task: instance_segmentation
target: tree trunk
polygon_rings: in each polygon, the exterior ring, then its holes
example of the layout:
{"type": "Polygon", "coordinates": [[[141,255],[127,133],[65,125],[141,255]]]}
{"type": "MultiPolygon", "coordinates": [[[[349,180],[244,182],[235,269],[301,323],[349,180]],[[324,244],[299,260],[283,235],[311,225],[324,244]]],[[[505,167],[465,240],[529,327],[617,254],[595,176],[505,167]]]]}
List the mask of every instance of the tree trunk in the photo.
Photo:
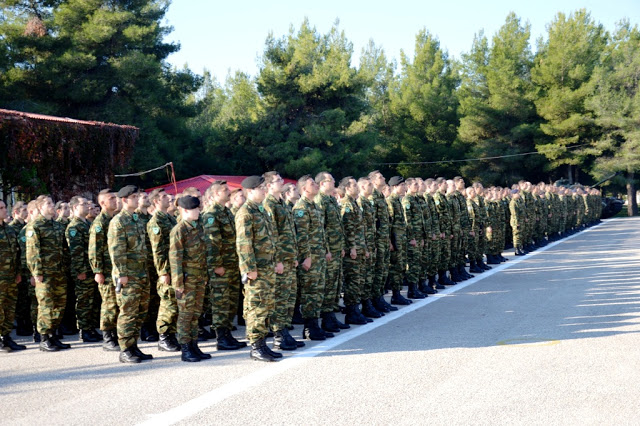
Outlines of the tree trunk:
{"type": "Polygon", "coordinates": [[[628,171],[626,176],[627,180],[626,189],[627,187],[627,208],[628,216],[638,216],[638,207],[636,197],[636,188],[634,178],[634,172],[628,171]]]}

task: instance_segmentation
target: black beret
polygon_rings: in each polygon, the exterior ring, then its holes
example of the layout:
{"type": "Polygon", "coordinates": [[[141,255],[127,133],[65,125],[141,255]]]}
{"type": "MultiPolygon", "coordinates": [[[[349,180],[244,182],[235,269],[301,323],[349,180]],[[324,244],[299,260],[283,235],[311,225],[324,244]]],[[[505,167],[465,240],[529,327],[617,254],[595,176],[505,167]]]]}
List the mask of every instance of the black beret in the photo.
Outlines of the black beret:
{"type": "Polygon", "coordinates": [[[248,189],[254,189],[261,185],[263,182],[264,184],[264,178],[261,176],[249,176],[243,180],[241,184],[243,188],[248,189]]]}
{"type": "Polygon", "coordinates": [[[215,180],[212,184],[212,185],[215,184],[220,185],[227,184],[227,181],[225,180],[215,180]]]}
{"type": "Polygon", "coordinates": [[[117,196],[121,198],[125,198],[133,194],[139,193],[138,192],[138,187],[134,185],[127,185],[119,190],[117,194],[117,196]]]}
{"type": "Polygon", "coordinates": [[[54,209],[57,210],[61,209],[63,204],[65,204],[65,202],[63,201],[59,201],[55,204],[54,209]]]}
{"type": "Polygon", "coordinates": [[[188,210],[194,209],[200,206],[200,202],[199,198],[188,195],[182,197],[180,197],[178,201],[178,206],[188,210]]]}
{"type": "Polygon", "coordinates": [[[404,178],[400,176],[394,176],[389,179],[389,185],[392,186],[396,186],[404,182],[404,178]]]}

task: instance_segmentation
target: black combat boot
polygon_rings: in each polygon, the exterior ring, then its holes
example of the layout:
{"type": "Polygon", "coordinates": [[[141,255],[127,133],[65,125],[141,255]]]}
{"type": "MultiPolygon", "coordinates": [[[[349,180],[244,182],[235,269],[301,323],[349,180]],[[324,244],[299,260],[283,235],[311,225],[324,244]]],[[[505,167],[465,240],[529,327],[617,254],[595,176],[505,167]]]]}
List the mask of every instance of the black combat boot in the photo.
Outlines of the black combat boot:
{"type": "Polygon", "coordinates": [[[147,325],[143,325],[141,328],[140,333],[140,340],[148,342],[156,342],[159,340],[159,336],[156,330],[154,329],[150,329],[147,325]]]}
{"type": "Polygon", "coordinates": [[[282,331],[286,341],[291,345],[296,345],[297,348],[306,346],[304,342],[295,340],[290,334],[287,328],[284,328],[282,331]]]}
{"type": "Polygon", "coordinates": [[[37,330],[37,326],[34,325],[33,328],[33,339],[34,343],[40,343],[41,341],[41,336],[39,332],[37,330]]]}
{"type": "Polygon", "coordinates": [[[201,359],[203,360],[207,360],[212,358],[212,355],[202,352],[199,347],[197,339],[190,341],[190,343],[191,349],[193,353],[201,359]]]}
{"type": "Polygon", "coordinates": [[[56,335],[55,334],[51,334],[49,337],[49,340],[56,346],[60,349],[68,349],[72,346],[71,345],[60,342],[60,341],[56,335]]]}
{"type": "Polygon", "coordinates": [[[447,276],[447,272],[446,270],[442,270],[439,274],[441,279],[441,284],[446,285],[454,285],[457,283],[456,282],[452,280],[447,276]]]}
{"type": "Polygon", "coordinates": [[[333,320],[335,315],[332,311],[328,313],[322,313],[321,316],[322,319],[321,324],[321,328],[325,331],[332,333],[340,332],[341,330],[338,326],[333,320]]]}
{"type": "Polygon", "coordinates": [[[392,306],[391,304],[387,302],[384,296],[385,295],[380,295],[379,298],[379,303],[384,305],[390,312],[397,311],[399,308],[395,306],[392,306]]]}
{"type": "Polygon", "coordinates": [[[180,351],[180,346],[174,344],[170,334],[166,333],[167,334],[159,334],[159,337],[158,348],[160,351],[175,352],[180,351]]]}
{"type": "Polygon", "coordinates": [[[493,268],[484,263],[484,262],[482,258],[480,258],[480,260],[478,262],[479,267],[483,268],[485,270],[490,270],[493,268]]]}
{"type": "Polygon", "coordinates": [[[421,292],[417,289],[417,285],[414,283],[410,283],[408,286],[407,298],[412,299],[423,299],[427,297],[426,295],[421,292]]]}
{"type": "Polygon", "coordinates": [[[13,351],[18,351],[27,349],[25,345],[21,345],[14,342],[10,335],[11,334],[7,334],[2,337],[2,340],[3,346],[8,347],[13,351]]]}
{"type": "Polygon", "coordinates": [[[380,311],[375,307],[370,299],[366,299],[362,301],[362,309],[361,313],[366,317],[373,318],[380,318],[385,315],[384,314],[384,313],[380,311]]]}
{"type": "MultiPolygon", "coordinates": [[[[266,342],[266,338],[262,340],[264,343],[265,349],[267,353],[275,359],[278,359],[283,357],[283,354],[278,352],[273,351],[267,344],[266,342]]],[[[276,332],[275,334],[274,332],[274,338],[275,336],[276,332]]]]}
{"type": "Polygon", "coordinates": [[[267,350],[266,344],[264,338],[251,344],[250,358],[260,361],[269,362],[274,362],[277,360],[272,356],[271,356],[267,350]]]}
{"type": "Polygon", "coordinates": [[[239,341],[235,338],[231,332],[231,330],[227,330],[227,336],[230,341],[240,348],[244,348],[247,347],[247,343],[243,341],[239,341]]]}
{"type": "Polygon", "coordinates": [[[217,350],[235,350],[240,349],[240,346],[235,343],[231,338],[230,340],[231,332],[226,328],[222,327],[216,329],[217,350]]]}
{"type": "Polygon", "coordinates": [[[48,334],[43,334],[41,340],[39,347],[41,351],[49,352],[58,351],[61,349],[59,347],[55,345],[48,334]]]}
{"type": "Polygon", "coordinates": [[[470,267],[469,271],[473,273],[480,273],[484,272],[484,270],[478,266],[475,260],[471,260],[470,263],[470,267]]]}
{"type": "Polygon", "coordinates": [[[200,362],[201,358],[195,353],[194,352],[191,344],[190,343],[188,344],[182,344],[180,345],[181,349],[181,360],[184,362],[200,362]]]}
{"type": "Polygon", "coordinates": [[[137,345],[137,343],[134,343],[129,349],[138,357],[142,360],[150,360],[154,357],[150,354],[146,354],[141,351],[137,345]]]}
{"type": "Polygon", "coordinates": [[[496,255],[487,254],[486,256],[487,258],[487,264],[491,265],[500,264],[501,262],[496,255]]]}
{"type": "Polygon", "coordinates": [[[133,352],[131,347],[130,347],[125,350],[120,352],[119,359],[120,362],[125,363],[140,363],[141,359],[133,352]]]}
{"type": "Polygon", "coordinates": [[[408,305],[412,303],[412,301],[404,297],[399,290],[392,290],[391,304],[398,305],[408,305]]]}
{"type": "Polygon", "coordinates": [[[337,318],[334,312],[329,313],[329,314],[331,317],[333,322],[338,328],[342,330],[345,329],[350,329],[350,325],[343,323],[339,320],[337,318]]]}
{"type": "Polygon", "coordinates": [[[515,255],[518,256],[522,256],[526,254],[520,247],[517,247],[515,250],[515,255]]]}
{"type": "Polygon", "coordinates": [[[470,279],[476,277],[470,273],[466,270],[466,264],[461,264],[459,267],[460,271],[468,278],[470,279]]]}
{"type": "Polygon", "coordinates": [[[373,305],[379,312],[384,313],[390,312],[390,311],[387,307],[383,297],[381,296],[373,299],[372,302],[373,305]]]}
{"type": "Polygon", "coordinates": [[[437,293],[437,291],[429,285],[428,281],[426,280],[422,282],[420,288],[419,287],[420,292],[426,295],[435,294],[437,293]]]}
{"type": "Polygon", "coordinates": [[[107,331],[104,331],[104,339],[102,347],[104,351],[115,351],[120,350],[118,343],[117,334],[115,330],[111,330],[107,331]]]}
{"type": "Polygon", "coordinates": [[[83,329],[80,334],[81,336],[81,340],[86,343],[93,343],[98,342],[101,340],[96,337],[88,330],[83,329]]]}
{"type": "Polygon", "coordinates": [[[275,332],[274,341],[274,349],[281,350],[294,350],[298,348],[298,347],[293,338],[289,339],[288,337],[292,337],[287,332],[286,328],[275,332]]]}
{"type": "MultiPolygon", "coordinates": [[[[428,276],[428,286],[433,289],[437,293],[438,288],[439,289],[437,281],[435,275],[433,276],[428,276]]],[[[442,286],[443,288],[445,287],[443,286],[442,286]]]]}
{"type": "Polygon", "coordinates": [[[348,324],[362,325],[367,324],[367,320],[363,315],[358,313],[356,309],[356,305],[347,305],[346,308],[345,322],[348,324]]]}
{"type": "Polygon", "coordinates": [[[304,338],[311,340],[326,340],[325,333],[321,329],[318,324],[318,318],[307,318],[304,325],[303,334],[304,338]]]}
{"type": "Polygon", "coordinates": [[[8,353],[12,352],[12,350],[9,346],[4,344],[4,342],[0,340],[0,351],[2,351],[8,353]]]}

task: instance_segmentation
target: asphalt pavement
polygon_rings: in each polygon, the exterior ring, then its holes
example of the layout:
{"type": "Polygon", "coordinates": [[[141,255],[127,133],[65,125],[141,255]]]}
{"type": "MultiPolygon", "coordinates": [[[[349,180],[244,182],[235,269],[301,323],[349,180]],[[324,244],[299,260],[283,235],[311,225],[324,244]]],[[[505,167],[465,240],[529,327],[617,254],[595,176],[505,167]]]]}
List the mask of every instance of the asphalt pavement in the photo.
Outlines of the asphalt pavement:
{"type": "MultiPolygon", "coordinates": [[[[83,344],[74,335],[63,340],[73,346],[71,350],[44,354],[27,338],[15,338],[29,347],[26,351],[0,354],[0,424],[43,424],[60,425],[184,424],[239,425],[268,424],[408,424],[466,425],[473,424],[566,424],[571,425],[640,424],[640,218],[613,219],[521,258],[505,252],[511,261],[364,326],[355,326],[324,342],[308,342],[304,349],[286,353],[284,359],[274,364],[250,361],[248,351],[216,352],[211,341],[200,344],[214,359],[192,364],[180,362],[178,354],[159,352],[153,343],[141,343],[142,350],[154,355],[154,360],[136,365],[119,364],[117,353],[102,352],[99,344],[83,344]]],[[[291,333],[299,338],[301,325],[291,333]]]]}

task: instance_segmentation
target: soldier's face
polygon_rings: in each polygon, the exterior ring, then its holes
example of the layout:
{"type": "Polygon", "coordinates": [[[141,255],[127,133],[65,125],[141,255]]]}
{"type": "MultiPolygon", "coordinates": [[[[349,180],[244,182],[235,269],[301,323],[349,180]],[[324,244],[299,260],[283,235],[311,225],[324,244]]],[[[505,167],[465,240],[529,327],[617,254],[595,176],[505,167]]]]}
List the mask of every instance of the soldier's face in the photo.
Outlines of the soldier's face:
{"type": "Polygon", "coordinates": [[[238,191],[234,196],[232,200],[231,201],[234,206],[239,208],[240,207],[244,204],[246,200],[243,192],[242,191],[238,191]]]}
{"type": "Polygon", "coordinates": [[[418,192],[419,188],[419,184],[416,180],[412,181],[408,188],[409,192],[409,193],[414,194],[418,192]]]}
{"type": "Polygon", "coordinates": [[[3,202],[5,201],[0,201],[0,221],[4,221],[7,217],[7,211],[6,204],[3,202]]]}
{"type": "Polygon", "coordinates": [[[284,186],[284,180],[280,177],[282,176],[276,175],[278,176],[275,176],[273,181],[269,184],[269,190],[279,194],[282,190],[283,184],[284,186]]]}
{"type": "Polygon", "coordinates": [[[225,204],[229,201],[231,194],[229,189],[227,185],[222,185],[218,190],[216,193],[216,198],[220,204],[225,204]]]}
{"type": "Polygon", "coordinates": [[[379,173],[373,177],[373,184],[377,186],[375,187],[379,187],[385,184],[386,182],[384,181],[386,181],[383,175],[379,173]]]}
{"type": "Polygon", "coordinates": [[[113,193],[103,194],[99,204],[106,210],[109,212],[112,212],[116,210],[118,206],[118,200],[115,194],[113,193]]]}
{"type": "Polygon", "coordinates": [[[304,187],[305,191],[307,192],[309,196],[314,197],[318,192],[319,188],[317,183],[312,179],[308,179],[304,187]]]}
{"type": "Polygon", "coordinates": [[[144,193],[142,193],[139,195],[138,202],[138,206],[141,208],[148,208],[150,205],[148,194],[144,193]]]}
{"type": "Polygon", "coordinates": [[[64,217],[68,218],[69,217],[71,213],[69,205],[67,203],[63,203],[57,213],[59,217],[64,217]]]}
{"type": "Polygon", "coordinates": [[[181,208],[181,215],[184,220],[189,221],[197,221],[200,213],[200,209],[199,208],[191,209],[185,209],[181,208]]]}
{"type": "Polygon", "coordinates": [[[335,181],[333,177],[329,176],[322,181],[321,180],[320,186],[321,190],[326,193],[331,194],[335,189],[335,181]]]}
{"type": "Polygon", "coordinates": [[[251,200],[259,204],[260,203],[264,200],[266,192],[264,187],[265,186],[261,185],[256,188],[252,189],[251,189],[248,195],[251,200]]]}
{"type": "Polygon", "coordinates": [[[45,218],[49,219],[55,216],[55,207],[53,202],[51,198],[47,198],[41,206],[39,210],[40,210],[40,212],[45,218]]]}
{"type": "Polygon", "coordinates": [[[87,216],[89,209],[89,203],[86,199],[82,198],[80,198],[78,203],[74,208],[74,214],[79,217],[83,218],[87,216]]]}
{"type": "Polygon", "coordinates": [[[128,210],[130,212],[132,212],[137,208],[138,204],[138,194],[132,194],[125,198],[122,198],[122,203],[124,208],[128,210]]]}
{"type": "Polygon", "coordinates": [[[362,196],[367,197],[372,194],[372,190],[373,188],[372,183],[368,180],[359,183],[359,187],[360,193],[362,196]]]}
{"type": "Polygon", "coordinates": [[[24,207],[22,207],[16,215],[18,217],[22,219],[22,220],[26,220],[28,217],[28,210],[26,206],[24,207]]]}
{"type": "Polygon", "coordinates": [[[162,192],[158,199],[157,203],[159,204],[159,208],[163,211],[167,210],[169,207],[172,201],[170,195],[165,192],[162,192]]]}

